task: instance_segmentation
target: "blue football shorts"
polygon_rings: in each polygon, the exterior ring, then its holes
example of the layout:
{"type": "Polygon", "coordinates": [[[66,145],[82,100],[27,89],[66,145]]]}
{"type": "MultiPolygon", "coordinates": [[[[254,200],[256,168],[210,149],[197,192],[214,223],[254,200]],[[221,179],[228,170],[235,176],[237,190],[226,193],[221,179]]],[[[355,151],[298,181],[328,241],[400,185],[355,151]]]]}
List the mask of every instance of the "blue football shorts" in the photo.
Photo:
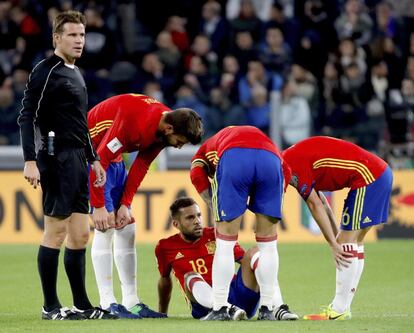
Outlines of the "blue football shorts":
{"type": "Polygon", "coordinates": [[[280,158],[273,153],[262,149],[238,148],[233,148],[224,152],[219,161],[212,183],[212,200],[214,216],[216,221],[230,221],[238,217],[244,213],[247,208],[253,212],[281,219],[283,195],[284,191],[284,178],[280,158]]]}
{"type": "Polygon", "coordinates": [[[389,166],[383,173],[383,174],[372,183],[366,186],[352,190],[349,192],[344,204],[341,222],[341,230],[357,230],[387,222],[389,211],[390,199],[393,179],[393,175],[389,166]]]}
{"type": "MultiPolygon", "coordinates": [[[[236,276],[235,275],[231,283],[230,288],[228,300],[229,303],[237,306],[245,311],[249,319],[254,316],[257,310],[259,303],[260,297],[260,293],[254,291],[246,287],[243,282],[242,277],[242,271],[240,267],[236,276]]],[[[208,314],[211,309],[209,309],[195,302],[191,302],[192,309],[192,313],[193,318],[198,319],[203,317],[208,314]]]]}

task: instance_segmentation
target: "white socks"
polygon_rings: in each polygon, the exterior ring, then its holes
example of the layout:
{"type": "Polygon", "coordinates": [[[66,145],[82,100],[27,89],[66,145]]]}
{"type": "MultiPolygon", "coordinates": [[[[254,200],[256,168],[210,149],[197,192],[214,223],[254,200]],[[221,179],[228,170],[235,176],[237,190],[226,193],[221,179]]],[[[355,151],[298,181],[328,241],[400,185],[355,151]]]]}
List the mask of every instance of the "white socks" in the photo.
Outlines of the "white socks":
{"type": "Polygon", "coordinates": [[[113,267],[112,242],[114,239],[114,258],[121,284],[122,296],[122,303],[127,309],[132,307],[136,304],[140,302],[137,296],[136,279],[136,259],[135,236],[135,222],[120,230],[110,229],[105,232],[95,231],[94,239],[92,245],[91,255],[100,297],[100,306],[104,309],[108,308],[111,303],[117,303],[114,293],[113,286],[113,267]]]}
{"type": "Polygon", "coordinates": [[[100,297],[100,306],[104,309],[108,308],[111,303],[117,303],[114,295],[113,286],[112,241],[114,229],[110,229],[105,232],[95,230],[91,253],[94,270],[100,297]]]}
{"type": "Polygon", "coordinates": [[[191,275],[187,278],[185,282],[188,289],[191,293],[198,304],[211,309],[213,306],[213,296],[212,287],[202,278],[200,274],[194,274],[196,275],[191,275]]]}
{"type": "MultiPolygon", "coordinates": [[[[256,268],[255,273],[256,278],[259,285],[260,293],[260,301],[259,306],[266,306],[269,310],[273,310],[273,299],[275,295],[275,287],[276,289],[275,281],[277,281],[278,269],[279,261],[277,249],[277,242],[275,238],[273,240],[270,238],[265,239],[256,237],[257,242],[260,252],[260,259],[258,263],[256,268]]],[[[276,298],[279,298],[278,302],[280,301],[281,297],[276,296],[276,298]]]]}
{"type": "Polygon", "coordinates": [[[213,310],[219,310],[223,306],[227,306],[228,302],[227,302],[231,280],[232,280],[235,271],[234,262],[234,247],[238,236],[233,237],[223,236],[229,240],[223,240],[217,231],[216,242],[216,249],[213,261],[212,269],[213,301],[213,310]]]}
{"type": "Polygon", "coordinates": [[[352,301],[355,295],[360,279],[361,278],[364,266],[364,245],[358,245],[358,262],[357,273],[355,274],[350,295],[347,303],[349,310],[351,307],[352,301]]]}
{"type": "MultiPolygon", "coordinates": [[[[272,298],[273,308],[279,308],[284,302],[282,296],[278,280],[276,277],[275,284],[275,291],[272,298]]],[[[260,257],[260,251],[257,251],[252,257],[250,262],[250,266],[255,275],[257,280],[256,270],[260,257]]],[[[279,260],[278,252],[277,252],[276,257],[279,264],[279,260]]]]}
{"type": "Polygon", "coordinates": [[[357,277],[359,264],[358,256],[357,243],[345,243],[341,245],[344,251],[348,253],[348,257],[351,261],[348,267],[341,267],[342,270],[336,269],[336,293],[332,305],[333,310],[339,313],[343,313],[349,309],[355,289],[355,282],[357,277]]]}
{"type": "Polygon", "coordinates": [[[135,240],[135,232],[136,224],[132,223],[119,230],[115,230],[114,243],[114,258],[121,284],[122,296],[122,304],[128,309],[141,302],[137,296],[136,266],[137,267],[135,240]]]}

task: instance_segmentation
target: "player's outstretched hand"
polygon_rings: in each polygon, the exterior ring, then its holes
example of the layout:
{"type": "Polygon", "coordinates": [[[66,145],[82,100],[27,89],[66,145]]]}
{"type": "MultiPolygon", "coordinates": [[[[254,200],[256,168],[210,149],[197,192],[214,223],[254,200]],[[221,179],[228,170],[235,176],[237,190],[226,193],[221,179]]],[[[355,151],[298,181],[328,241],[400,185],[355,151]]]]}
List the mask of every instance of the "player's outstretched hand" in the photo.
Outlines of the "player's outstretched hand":
{"type": "Polygon", "coordinates": [[[107,210],[104,205],[103,207],[98,208],[94,208],[92,215],[92,219],[95,227],[98,230],[104,232],[110,228],[111,227],[109,223],[109,215],[107,210]]]}
{"type": "Polygon", "coordinates": [[[352,261],[348,258],[346,253],[338,243],[335,243],[335,244],[331,246],[332,252],[336,265],[336,266],[340,271],[341,269],[341,267],[348,267],[351,262],[352,261]]]}
{"type": "Polygon", "coordinates": [[[96,180],[94,182],[94,187],[103,187],[106,182],[106,173],[99,161],[94,161],[92,166],[93,168],[93,170],[96,176],[96,180]]]}
{"type": "Polygon", "coordinates": [[[131,215],[128,207],[124,205],[121,205],[116,214],[115,225],[116,229],[121,229],[127,225],[131,222],[131,215]]]}
{"type": "Polygon", "coordinates": [[[24,165],[24,169],[23,173],[24,177],[30,184],[32,186],[36,189],[37,187],[40,183],[40,174],[37,166],[36,161],[26,161],[24,165]]]}

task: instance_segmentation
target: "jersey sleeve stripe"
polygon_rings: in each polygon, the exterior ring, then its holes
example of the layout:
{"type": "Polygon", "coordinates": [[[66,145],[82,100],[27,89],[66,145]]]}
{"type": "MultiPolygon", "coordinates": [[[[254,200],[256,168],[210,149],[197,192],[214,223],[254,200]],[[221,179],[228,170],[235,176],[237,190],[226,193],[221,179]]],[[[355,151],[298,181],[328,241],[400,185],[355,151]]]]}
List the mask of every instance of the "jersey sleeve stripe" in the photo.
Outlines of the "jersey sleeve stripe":
{"type": "Polygon", "coordinates": [[[96,125],[89,130],[90,132],[91,133],[98,130],[104,126],[111,125],[113,122],[113,120],[106,120],[104,121],[98,122],[96,125]]]}
{"type": "Polygon", "coordinates": [[[324,158],[326,159],[321,159],[314,162],[314,166],[319,164],[321,163],[328,162],[342,164],[350,165],[354,165],[361,169],[367,176],[370,180],[370,182],[373,182],[375,179],[370,171],[367,167],[367,166],[359,162],[350,160],[346,160],[329,158],[324,158]]]}
{"type": "Polygon", "coordinates": [[[208,167],[208,164],[205,160],[197,158],[198,159],[194,159],[192,162],[192,164],[196,164],[198,162],[203,164],[208,167]]]}
{"type": "Polygon", "coordinates": [[[92,138],[96,137],[99,133],[111,127],[112,125],[113,124],[110,124],[106,125],[102,127],[98,130],[96,130],[92,132],[90,132],[91,138],[92,138]]]}
{"type": "Polygon", "coordinates": [[[327,167],[349,169],[353,169],[360,173],[361,175],[364,179],[367,184],[369,184],[375,181],[374,177],[368,168],[364,165],[358,162],[345,160],[331,159],[320,159],[322,160],[318,160],[313,163],[313,168],[315,169],[323,167],[327,167]]]}

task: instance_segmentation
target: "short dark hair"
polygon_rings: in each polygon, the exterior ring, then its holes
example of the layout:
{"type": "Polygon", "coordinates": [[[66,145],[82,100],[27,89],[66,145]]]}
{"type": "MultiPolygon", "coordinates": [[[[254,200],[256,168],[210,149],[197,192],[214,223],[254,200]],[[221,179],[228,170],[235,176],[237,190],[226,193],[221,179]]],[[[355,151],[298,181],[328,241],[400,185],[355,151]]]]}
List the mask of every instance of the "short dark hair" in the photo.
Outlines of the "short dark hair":
{"type": "Polygon", "coordinates": [[[176,199],[171,205],[169,209],[170,209],[170,214],[172,218],[174,218],[178,217],[180,208],[183,208],[191,206],[195,204],[197,204],[194,199],[193,199],[189,197],[183,197],[176,199]]]}
{"type": "Polygon", "coordinates": [[[204,131],[202,123],[201,118],[195,111],[189,108],[180,108],[167,113],[166,112],[165,122],[173,126],[174,134],[182,135],[186,137],[190,143],[194,145],[200,143],[203,135],[204,131]]]}
{"type": "Polygon", "coordinates": [[[59,34],[63,32],[63,27],[65,23],[77,23],[81,24],[86,25],[86,17],[81,13],[82,12],[69,10],[58,14],[54,20],[53,23],[53,33],[57,33],[59,34]]]}

